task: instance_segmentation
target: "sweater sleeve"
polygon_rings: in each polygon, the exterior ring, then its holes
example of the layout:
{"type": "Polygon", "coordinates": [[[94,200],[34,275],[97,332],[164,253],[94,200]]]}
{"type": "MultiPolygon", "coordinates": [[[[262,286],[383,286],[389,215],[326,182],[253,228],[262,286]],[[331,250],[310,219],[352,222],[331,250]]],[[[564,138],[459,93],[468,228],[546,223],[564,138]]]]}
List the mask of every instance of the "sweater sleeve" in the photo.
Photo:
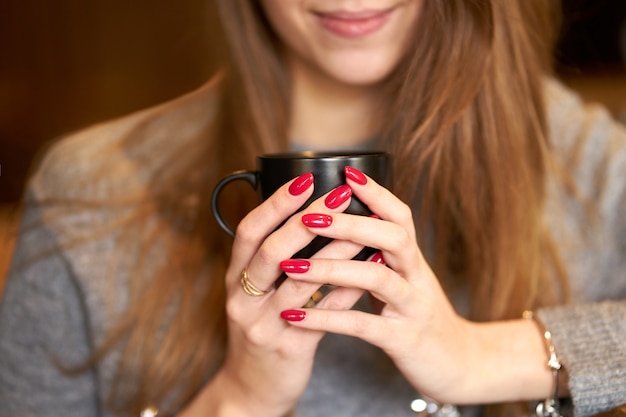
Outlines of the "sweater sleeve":
{"type": "Polygon", "coordinates": [[[626,301],[607,301],[599,303],[594,303],[563,307],[558,307],[541,311],[539,316],[552,334],[554,344],[558,355],[569,375],[569,386],[576,416],[588,416],[609,410],[626,404],[626,301]]]}
{"type": "Polygon", "coordinates": [[[557,241],[562,250],[572,285],[572,304],[541,309],[537,314],[552,334],[555,349],[569,375],[569,387],[576,417],[585,417],[626,404],[626,128],[612,120],[609,114],[597,106],[585,105],[576,97],[553,86],[552,115],[553,137],[558,139],[556,146],[564,156],[563,163],[570,170],[581,199],[592,203],[593,216],[586,217],[569,202],[558,213],[563,218],[570,220],[567,233],[562,233],[557,241]]]}
{"type": "Polygon", "coordinates": [[[0,307],[0,405],[0,417],[71,416],[87,417],[100,415],[95,370],[89,370],[75,376],[71,375],[67,370],[84,363],[91,353],[89,325],[80,288],[62,251],[54,250],[56,241],[53,234],[41,225],[40,209],[31,199],[28,203],[23,218],[13,260],[0,307]]]}

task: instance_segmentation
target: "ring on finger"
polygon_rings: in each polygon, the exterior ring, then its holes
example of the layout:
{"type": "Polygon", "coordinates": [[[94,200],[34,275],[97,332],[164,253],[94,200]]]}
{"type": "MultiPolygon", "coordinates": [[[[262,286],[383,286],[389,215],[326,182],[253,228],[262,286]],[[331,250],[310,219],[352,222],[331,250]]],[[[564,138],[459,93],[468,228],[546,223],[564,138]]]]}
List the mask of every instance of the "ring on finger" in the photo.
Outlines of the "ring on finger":
{"type": "Polygon", "coordinates": [[[241,277],[240,281],[244,292],[251,296],[261,296],[267,294],[272,290],[263,290],[259,288],[250,281],[248,276],[247,267],[242,270],[241,277]]]}

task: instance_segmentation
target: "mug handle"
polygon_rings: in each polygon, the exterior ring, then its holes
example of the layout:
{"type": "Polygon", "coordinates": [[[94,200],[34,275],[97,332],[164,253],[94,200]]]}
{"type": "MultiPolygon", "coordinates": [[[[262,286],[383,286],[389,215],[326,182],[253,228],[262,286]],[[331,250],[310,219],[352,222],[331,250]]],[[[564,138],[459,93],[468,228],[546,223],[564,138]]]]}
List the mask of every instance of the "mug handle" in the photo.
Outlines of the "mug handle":
{"type": "Polygon", "coordinates": [[[232,181],[239,180],[246,180],[256,191],[258,183],[258,176],[256,171],[236,171],[223,178],[215,187],[212,193],[211,202],[212,210],[215,218],[219,226],[229,235],[234,238],[235,234],[234,230],[223,218],[218,208],[219,197],[223,188],[232,181]]]}

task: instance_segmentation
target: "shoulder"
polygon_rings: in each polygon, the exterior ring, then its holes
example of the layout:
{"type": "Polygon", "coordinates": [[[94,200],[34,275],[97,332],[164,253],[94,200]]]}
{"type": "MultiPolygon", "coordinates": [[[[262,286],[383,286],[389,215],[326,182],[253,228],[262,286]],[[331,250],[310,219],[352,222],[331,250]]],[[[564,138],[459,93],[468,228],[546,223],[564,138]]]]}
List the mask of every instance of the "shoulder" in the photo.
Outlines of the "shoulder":
{"type": "Polygon", "coordinates": [[[566,168],[583,194],[589,196],[595,192],[602,191],[598,188],[598,184],[623,183],[626,176],[626,126],[616,121],[604,107],[595,103],[586,103],[574,92],[555,80],[551,79],[546,81],[545,93],[548,112],[548,122],[551,145],[557,163],[566,168]]]}
{"type": "Polygon", "coordinates": [[[575,93],[556,81],[548,80],[546,87],[549,130],[554,167],[548,183],[548,222],[558,243],[565,263],[570,273],[574,300],[595,300],[622,297],[626,294],[623,253],[626,248],[626,223],[624,219],[626,215],[626,129],[624,125],[614,120],[606,109],[598,104],[586,103],[575,93]]]}
{"type": "Polygon", "coordinates": [[[160,105],[139,111],[117,119],[96,124],[59,139],[45,153],[29,182],[29,190],[36,200],[61,199],[107,199],[139,192],[144,188],[152,170],[177,146],[195,137],[213,121],[217,112],[219,81],[216,77],[195,91],[160,105]]]}
{"type": "Polygon", "coordinates": [[[545,96],[549,134],[553,148],[557,153],[569,155],[576,151],[585,151],[584,147],[590,145],[597,151],[609,148],[626,146],[626,127],[613,119],[611,115],[605,107],[596,103],[587,103],[574,91],[555,79],[549,77],[545,82],[545,96]]]}

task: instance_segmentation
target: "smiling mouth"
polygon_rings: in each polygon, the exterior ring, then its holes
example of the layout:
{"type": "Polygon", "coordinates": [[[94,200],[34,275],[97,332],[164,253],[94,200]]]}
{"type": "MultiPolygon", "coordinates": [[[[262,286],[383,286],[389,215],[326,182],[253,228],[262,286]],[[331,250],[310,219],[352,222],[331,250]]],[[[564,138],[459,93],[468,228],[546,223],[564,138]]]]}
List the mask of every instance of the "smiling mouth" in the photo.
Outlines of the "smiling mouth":
{"type": "Polygon", "coordinates": [[[383,10],[369,10],[353,12],[349,11],[323,12],[314,12],[319,20],[323,28],[336,35],[344,38],[355,39],[365,37],[379,30],[385,25],[394,9],[392,8],[383,10]]]}

